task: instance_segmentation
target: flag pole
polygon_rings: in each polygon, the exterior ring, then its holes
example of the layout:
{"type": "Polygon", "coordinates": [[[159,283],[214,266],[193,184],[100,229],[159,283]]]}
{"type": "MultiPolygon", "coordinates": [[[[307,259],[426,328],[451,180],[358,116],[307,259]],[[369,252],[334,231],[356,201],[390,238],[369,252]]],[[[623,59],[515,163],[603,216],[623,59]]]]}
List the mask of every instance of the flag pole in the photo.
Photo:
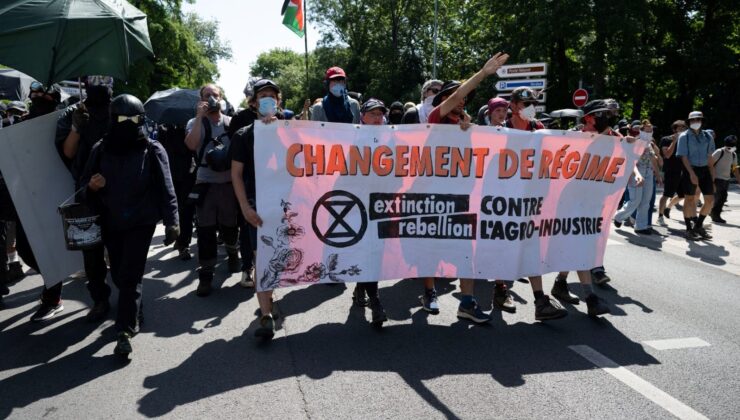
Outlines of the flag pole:
{"type": "Polygon", "coordinates": [[[303,0],[303,19],[304,41],[304,54],[306,77],[306,91],[307,97],[310,101],[309,84],[309,60],[308,56],[307,23],[307,0],[303,0]]]}

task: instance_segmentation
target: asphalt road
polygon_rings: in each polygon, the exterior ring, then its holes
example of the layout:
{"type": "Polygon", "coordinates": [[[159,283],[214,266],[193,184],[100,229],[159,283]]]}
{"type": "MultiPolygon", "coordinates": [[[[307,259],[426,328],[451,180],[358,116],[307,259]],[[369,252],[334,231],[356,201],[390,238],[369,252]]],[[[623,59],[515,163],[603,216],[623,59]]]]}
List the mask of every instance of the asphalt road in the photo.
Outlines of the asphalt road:
{"type": "MultiPolygon", "coordinates": [[[[585,303],[569,307],[569,317],[545,323],[535,322],[531,290],[527,284],[515,283],[512,290],[519,305],[516,315],[496,312],[490,326],[474,326],[456,319],[457,281],[440,282],[441,314],[433,317],[420,310],[417,298],[421,285],[414,281],[381,283],[380,294],[391,319],[380,332],[368,326],[369,313],[351,307],[351,285],[283,289],[276,293],[280,318],[277,335],[269,345],[254,340],[257,304],[253,291],[239,287],[237,274],[227,278],[225,263],[219,268],[220,288],[206,299],[195,297],[196,261],[183,262],[161,244],[161,233],[155,240],[144,286],[145,322],[142,333],[135,338],[133,360],[126,365],[112,355],[115,336],[112,318],[99,325],[84,322],[89,297],[83,281],[70,279],[64,283],[64,311],[48,323],[34,324],[28,321],[36,307],[42,279],[34,274],[13,286],[0,314],[0,418],[131,418],[144,417],[197,418],[566,418],[570,419],[683,418],[740,419],[739,311],[740,291],[740,194],[736,188],[731,194],[727,226],[713,226],[714,241],[689,243],[680,236],[679,213],[674,211],[668,228],[655,227],[662,234],[639,238],[628,227],[612,231],[605,262],[613,283],[597,292],[608,301],[613,314],[594,321],[585,315],[585,303]]],[[[476,288],[480,303],[489,311],[492,284],[480,282],[476,288]]],[[[580,293],[575,274],[570,276],[573,291],[580,293]]],[[[546,289],[551,286],[554,275],[545,276],[546,289]]]]}

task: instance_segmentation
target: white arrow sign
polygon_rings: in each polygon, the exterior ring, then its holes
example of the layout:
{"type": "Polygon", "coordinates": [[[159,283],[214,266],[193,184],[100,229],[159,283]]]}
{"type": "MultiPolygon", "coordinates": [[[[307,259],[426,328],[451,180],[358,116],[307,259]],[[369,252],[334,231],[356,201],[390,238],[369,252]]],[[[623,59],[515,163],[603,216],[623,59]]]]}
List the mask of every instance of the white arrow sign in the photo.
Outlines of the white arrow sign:
{"type": "Polygon", "coordinates": [[[517,88],[526,87],[537,90],[541,90],[546,88],[547,83],[547,79],[516,79],[514,80],[501,80],[496,83],[496,89],[499,91],[511,91],[517,88]]]}
{"type": "Polygon", "coordinates": [[[547,74],[547,63],[541,62],[543,63],[529,63],[506,65],[498,69],[496,73],[501,78],[523,77],[536,76],[543,76],[547,74]]]}

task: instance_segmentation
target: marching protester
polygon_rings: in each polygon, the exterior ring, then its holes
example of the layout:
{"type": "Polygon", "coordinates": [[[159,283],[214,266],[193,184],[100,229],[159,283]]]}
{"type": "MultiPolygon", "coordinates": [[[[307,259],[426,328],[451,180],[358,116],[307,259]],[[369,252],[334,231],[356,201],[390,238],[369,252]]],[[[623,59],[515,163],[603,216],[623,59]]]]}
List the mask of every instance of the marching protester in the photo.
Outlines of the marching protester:
{"type": "Polygon", "coordinates": [[[421,99],[419,104],[412,108],[410,108],[404,113],[401,124],[405,124],[426,123],[428,120],[428,116],[434,107],[432,104],[434,98],[441,88],[443,83],[441,80],[429,79],[423,85],[421,91],[421,99]]]}
{"type": "Polygon", "coordinates": [[[349,96],[347,89],[347,78],[343,69],[339,67],[331,67],[325,72],[324,84],[328,92],[321,102],[313,105],[310,112],[312,121],[320,121],[340,123],[349,123],[358,124],[360,121],[360,106],[358,101],[349,96]]]}
{"type": "Polygon", "coordinates": [[[486,116],[488,120],[488,125],[496,127],[504,127],[506,123],[507,113],[509,106],[509,102],[504,99],[499,97],[494,97],[496,98],[491,98],[488,102],[486,110],[486,116]]]}
{"type": "Polygon", "coordinates": [[[140,100],[132,95],[124,94],[114,98],[110,104],[111,123],[109,131],[92,150],[82,177],[82,183],[87,186],[86,202],[100,213],[102,222],[103,241],[108,252],[112,279],[119,291],[118,308],[115,325],[118,333],[114,354],[126,356],[132,353],[131,338],[138,333],[143,316],[141,310],[143,277],[150,245],[157,223],[163,219],[165,226],[165,246],[173,243],[179,234],[177,202],[166,152],[160,143],[148,139],[143,127],[145,110],[140,100]]]}
{"type": "Polygon", "coordinates": [[[12,101],[6,105],[3,114],[4,114],[2,120],[0,120],[0,127],[6,126],[10,126],[14,124],[19,123],[23,121],[28,111],[26,104],[22,101],[12,101]]]}
{"type": "Polygon", "coordinates": [[[733,175],[740,184],[740,171],[738,171],[736,150],[737,142],[737,137],[734,135],[729,135],[724,140],[724,147],[713,152],[712,156],[715,173],[715,201],[712,209],[711,216],[712,221],[718,223],[728,223],[720,215],[727,200],[729,184],[729,180],[733,175]]]}
{"type": "Polygon", "coordinates": [[[391,105],[388,112],[388,123],[393,125],[400,124],[404,114],[404,110],[402,102],[394,101],[391,105]]]}
{"type": "Polygon", "coordinates": [[[509,106],[512,112],[511,116],[506,121],[504,127],[528,131],[532,131],[545,128],[543,124],[535,119],[536,114],[537,96],[531,88],[516,88],[512,93],[509,106]]]}
{"type": "MultiPolygon", "coordinates": [[[[56,147],[63,161],[71,173],[76,191],[85,185],[81,179],[91,151],[96,142],[100,140],[108,130],[109,122],[109,107],[112,91],[111,87],[104,84],[91,84],[85,87],[87,96],[84,101],[66,108],[59,118],[56,131],[56,147]]],[[[107,270],[104,247],[100,246],[95,248],[83,251],[84,267],[87,279],[87,286],[94,303],[85,318],[91,322],[102,321],[110,310],[109,297],[112,289],[106,284],[107,270]]],[[[42,304],[40,310],[53,311],[51,306],[42,304]]],[[[61,295],[61,282],[59,291],[61,295]]]]}
{"type": "Polygon", "coordinates": [[[659,202],[659,212],[658,223],[662,226],[667,226],[666,219],[670,219],[670,211],[678,202],[684,198],[684,194],[680,186],[682,171],[682,164],[679,158],[676,156],[677,142],[679,135],[688,128],[684,120],[678,120],[672,123],[671,127],[673,134],[662,138],[660,144],[661,153],[663,157],[664,186],[662,195],[659,202]]]}
{"type": "MultiPolygon", "coordinates": [[[[508,59],[508,54],[497,53],[487,61],[483,67],[469,79],[462,83],[455,81],[449,81],[444,83],[440,91],[435,97],[432,103],[434,108],[429,115],[428,124],[452,124],[459,125],[464,131],[471,126],[470,116],[465,113],[464,107],[468,97],[481,82],[487,77],[494,74],[508,59]]],[[[477,303],[474,297],[475,279],[460,279],[461,299],[458,309],[457,316],[478,323],[490,322],[490,316],[484,313],[477,303]]],[[[421,297],[423,308],[432,313],[434,309],[433,305],[437,305],[433,278],[424,278],[425,294],[421,297]]]]}
{"type": "MultiPolygon", "coordinates": [[[[379,327],[388,320],[385,311],[380,301],[378,293],[378,282],[358,282],[353,292],[353,302],[357,305],[363,307],[368,306],[371,310],[371,325],[379,327]]],[[[387,109],[384,103],[377,99],[371,98],[362,105],[361,110],[361,124],[366,125],[383,125],[387,109]]]]}
{"type": "Polygon", "coordinates": [[[714,163],[712,154],[715,150],[714,137],[706,130],[702,130],[703,113],[699,111],[693,111],[688,115],[689,129],[679,135],[676,154],[681,160],[684,172],[681,181],[681,186],[685,195],[683,210],[687,238],[691,240],[712,238],[703,227],[703,223],[713,206],[714,182],[715,176],[714,163]],[[695,194],[700,191],[704,196],[704,202],[697,217],[696,198],[695,194]]]}
{"type": "MultiPolygon", "coordinates": [[[[236,196],[241,213],[248,224],[246,231],[253,253],[257,248],[257,228],[261,227],[263,222],[257,212],[254,156],[254,123],[237,131],[232,140],[232,151],[231,176],[233,191],[236,196]]],[[[278,120],[277,114],[281,102],[280,89],[277,84],[268,79],[261,79],[254,84],[253,100],[256,105],[257,118],[264,123],[268,124],[278,120]]],[[[273,316],[272,290],[256,292],[260,309],[259,326],[255,332],[255,336],[269,341],[274,335],[275,328],[273,316]]]]}
{"type": "Polygon", "coordinates": [[[190,150],[196,153],[197,172],[195,184],[190,196],[196,207],[198,234],[197,238],[199,267],[198,271],[199,283],[195,294],[200,297],[205,297],[211,294],[218,252],[218,239],[217,232],[221,234],[228,257],[228,272],[233,273],[242,271],[238,253],[237,203],[231,183],[230,167],[231,159],[229,154],[230,138],[226,135],[231,119],[222,113],[220,102],[223,95],[221,89],[213,84],[207,84],[200,89],[200,101],[197,106],[196,117],[187,122],[185,143],[190,150]]]}
{"type": "MultiPolygon", "coordinates": [[[[649,226],[648,213],[651,205],[650,200],[654,190],[655,180],[657,180],[657,184],[662,185],[663,181],[657,158],[654,150],[649,143],[636,163],[636,169],[628,182],[627,190],[628,188],[629,197],[624,203],[622,208],[618,210],[614,217],[614,223],[617,228],[621,227],[622,223],[636,211],[634,232],[638,234],[650,235],[652,232],[649,226]]],[[[644,133],[652,136],[652,126],[648,123],[641,127],[644,133]]],[[[639,127],[637,133],[640,134],[639,127]]]]}

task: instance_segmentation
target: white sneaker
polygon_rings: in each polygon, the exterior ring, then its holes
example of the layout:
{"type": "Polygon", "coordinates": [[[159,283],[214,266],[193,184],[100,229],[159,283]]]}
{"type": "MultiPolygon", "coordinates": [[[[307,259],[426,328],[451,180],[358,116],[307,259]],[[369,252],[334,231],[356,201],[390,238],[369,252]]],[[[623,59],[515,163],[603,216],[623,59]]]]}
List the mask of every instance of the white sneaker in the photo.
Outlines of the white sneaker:
{"type": "Polygon", "coordinates": [[[665,221],[664,216],[659,216],[657,220],[657,223],[661,226],[666,227],[668,226],[666,222],[665,221]]]}
{"type": "Polygon", "coordinates": [[[252,274],[253,270],[248,270],[250,271],[243,271],[242,274],[241,280],[239,283],[240,286],[247,288],[253,288],[255,287],[255,283],[253,279],[252,274]]]}

